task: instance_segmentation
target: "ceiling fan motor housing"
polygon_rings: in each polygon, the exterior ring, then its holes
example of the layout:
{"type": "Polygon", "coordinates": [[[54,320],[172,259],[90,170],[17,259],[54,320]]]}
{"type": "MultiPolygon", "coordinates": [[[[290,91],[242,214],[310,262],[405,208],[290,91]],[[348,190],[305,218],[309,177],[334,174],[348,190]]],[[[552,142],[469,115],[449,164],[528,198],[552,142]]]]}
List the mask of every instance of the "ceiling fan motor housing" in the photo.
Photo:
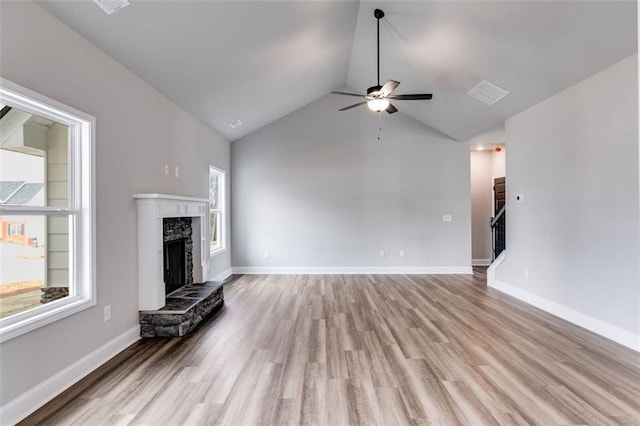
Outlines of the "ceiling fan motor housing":
{"type": "MultiPolygon", "coordinates": [[[[378,92],[381,90],[382,86],[378,85],[370,87],[367,90],[367,95],[371,95],[374,92],[378,92]]],[[[376,94],[377,96],[377,93],[376,94]]]]}

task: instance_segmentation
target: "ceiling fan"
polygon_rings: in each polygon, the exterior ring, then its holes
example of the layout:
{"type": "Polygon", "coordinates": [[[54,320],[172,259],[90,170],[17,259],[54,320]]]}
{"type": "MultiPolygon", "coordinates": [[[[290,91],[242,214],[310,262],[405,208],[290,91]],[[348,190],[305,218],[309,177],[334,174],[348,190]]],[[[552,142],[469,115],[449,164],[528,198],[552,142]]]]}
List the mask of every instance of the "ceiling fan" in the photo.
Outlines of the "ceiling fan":
{"type": "Polygon", "coordinates": [[[377,85],[367,88],[367,95],[336,91],[330,93],[336,94],[360,97],[365,99],[364,101],[342,108],[338,111],[344,111],[362,105],[367,104],[372,111],[378,112],[385,111],[390,114],[397,112],[397,108],[390,102],[393,100],[428,100],[432,99],[432,94],[405,94],[393,95],[392,91],[401,83],[394,80],[388,80],[384,85],[380,86],[380,40],[379,31],[380,19],[384,17],[384,11],[375,8],[374,15],[377,20],[377,85]]]}

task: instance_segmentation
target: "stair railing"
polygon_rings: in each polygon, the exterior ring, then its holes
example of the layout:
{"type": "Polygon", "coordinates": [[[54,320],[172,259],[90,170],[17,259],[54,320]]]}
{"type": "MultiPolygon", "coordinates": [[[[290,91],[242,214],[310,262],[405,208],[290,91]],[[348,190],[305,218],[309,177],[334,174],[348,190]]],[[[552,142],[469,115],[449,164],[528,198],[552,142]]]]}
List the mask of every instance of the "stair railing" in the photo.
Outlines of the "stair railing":
{"type": "Polygon", "coordinates": [[[506,205],[499,210],[495,217],[491,218],[490,223],[491,230],[492,234],[492,261],[495,260],[506,247],[506,205]]]}

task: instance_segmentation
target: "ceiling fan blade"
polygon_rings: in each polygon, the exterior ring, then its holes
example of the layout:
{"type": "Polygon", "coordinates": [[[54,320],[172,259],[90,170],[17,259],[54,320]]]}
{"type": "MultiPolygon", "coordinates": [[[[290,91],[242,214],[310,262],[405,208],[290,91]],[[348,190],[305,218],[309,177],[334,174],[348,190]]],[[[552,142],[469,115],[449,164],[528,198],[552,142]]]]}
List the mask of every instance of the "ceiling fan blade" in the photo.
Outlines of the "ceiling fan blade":
{"type": "Polygon", "coordinates": [[[382,87],[379,92],[383,95],[381,96],[387,97],[400,83],[400,82],[392,80],[388,80],[382,87]]]}
{"type": "Polygon", "coordinates": [[[396,107],[394,105],[390,104],[389,105],[386,109],[386,111],[388,114],[392,114],[398,111],[396,107]]]}
{"type": "Polygon", "coordinates": [[[345,95],[352,96],[361,97],[365,97],[365,95],[352,93],[336,91],[330,92],[333,94],[345,95]]]}
{"type": "Polygon", "coordinates": [[[339,109],[339,111],[342,111],[350,109],[358,106],[366,104],[368,102],[364,101],[366,102],[362,102],[351,105],[343,108],[339,109]]]}
{"type": "Polygon", "coordinates": [[[399,100],[428,100],[432,99],[432,94],[405,94],[401,95],[392,95],[388,96],[388,99],[399,100]]]}

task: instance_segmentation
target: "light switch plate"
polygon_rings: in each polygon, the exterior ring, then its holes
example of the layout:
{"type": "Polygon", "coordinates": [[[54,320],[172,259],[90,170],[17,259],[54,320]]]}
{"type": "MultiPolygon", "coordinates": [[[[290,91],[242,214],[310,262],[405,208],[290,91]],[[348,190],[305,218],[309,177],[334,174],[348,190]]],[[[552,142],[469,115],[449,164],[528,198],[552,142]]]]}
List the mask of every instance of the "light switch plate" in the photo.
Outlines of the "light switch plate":
{"type": "Polygon", "coordinates": [[[442,217],[442,221],[445,222],[452,222],[452,215],[443,215],[442,217]]]}

